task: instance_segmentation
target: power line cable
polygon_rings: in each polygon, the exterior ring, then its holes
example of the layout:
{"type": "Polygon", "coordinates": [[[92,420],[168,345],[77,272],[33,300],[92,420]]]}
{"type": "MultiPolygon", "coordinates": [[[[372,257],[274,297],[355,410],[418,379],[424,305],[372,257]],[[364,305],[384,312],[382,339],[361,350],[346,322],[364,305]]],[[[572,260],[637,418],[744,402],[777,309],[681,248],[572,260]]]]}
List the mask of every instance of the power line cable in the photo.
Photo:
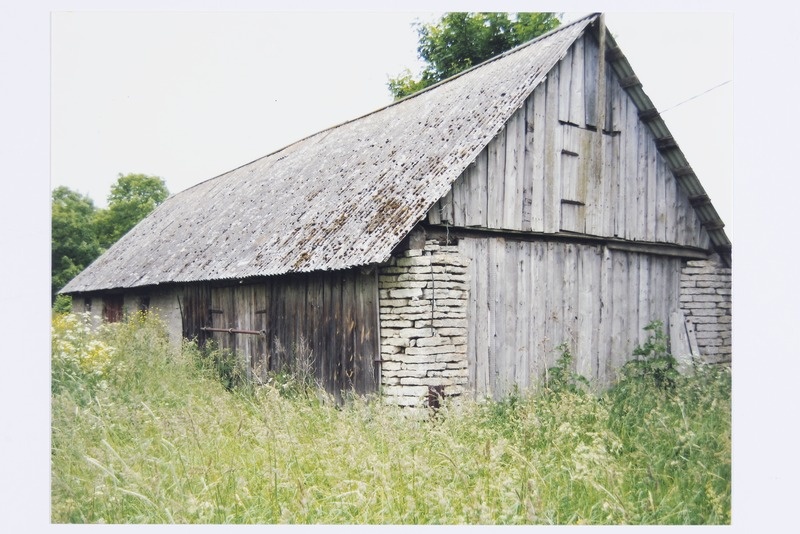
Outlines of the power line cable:
{"type": "Polygon", "coordinates": [[[710,92],[727,84],[732,82],[732,80],[728,80],[721,83],[703,92],[691,97],[672,106],[666,109],[659,112],[661,114],[676,108],[688,102],[706,94],[710,92]]]}

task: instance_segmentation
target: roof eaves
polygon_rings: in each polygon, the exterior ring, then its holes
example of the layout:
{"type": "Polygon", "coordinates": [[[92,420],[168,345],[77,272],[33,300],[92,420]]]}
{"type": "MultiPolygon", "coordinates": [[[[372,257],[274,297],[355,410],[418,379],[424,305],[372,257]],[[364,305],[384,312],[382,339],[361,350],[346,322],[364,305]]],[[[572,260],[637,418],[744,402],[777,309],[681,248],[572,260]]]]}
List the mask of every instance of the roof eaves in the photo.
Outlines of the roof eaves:
{"type": "Polygon", "coordinates": [[[727,266],[731,267],[731,243],[723,228],[724,224],[695,173],[654,104],[643,90],[642,85],[624,54],[609,31],[605,30],[607,46],[606,59],[619,77],[621,85],[634,102],[638,110],[640,120],[646,123],[655,137],[657,148],[664,158],[677,181],[693,202],[695,210],[711,241],[713,247],[727,266]]]}

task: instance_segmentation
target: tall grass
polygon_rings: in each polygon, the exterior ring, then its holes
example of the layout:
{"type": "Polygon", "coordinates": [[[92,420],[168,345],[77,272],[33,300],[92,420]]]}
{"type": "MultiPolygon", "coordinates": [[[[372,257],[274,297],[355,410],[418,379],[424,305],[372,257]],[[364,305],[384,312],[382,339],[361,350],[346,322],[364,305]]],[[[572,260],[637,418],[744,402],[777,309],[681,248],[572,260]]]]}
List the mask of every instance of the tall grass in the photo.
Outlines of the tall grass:
{"type": "MultiPolygon", "coordinates": [[[[730,522],[730,378],[726,369],[699,367],[693,376],[677,376],[669,389],[629,372],[614,389],[601,397],[586,392],[568,371],[568,352],[561,356],[559,379],[537,393],[516,392],[501,402],[485,401],[446,405],[429,418],[406,417],[401,409],[353,397],[339,407],[324,393],[295,394],[308,384],[282,381],[255,388],[226,388],[206,356],[194,344],[170,347],[162,324],[152,315],[138,315],[75,341],[76,352],[102,342],[111,355],[100,373],[77,366],[52,394],[52,521],[58,523],[276,523],[325,524],[725,524],[730,522]]],[[[53,383],[64,363],[57,348],[72,326],[62,318],[54,320],[53,383]]]]}

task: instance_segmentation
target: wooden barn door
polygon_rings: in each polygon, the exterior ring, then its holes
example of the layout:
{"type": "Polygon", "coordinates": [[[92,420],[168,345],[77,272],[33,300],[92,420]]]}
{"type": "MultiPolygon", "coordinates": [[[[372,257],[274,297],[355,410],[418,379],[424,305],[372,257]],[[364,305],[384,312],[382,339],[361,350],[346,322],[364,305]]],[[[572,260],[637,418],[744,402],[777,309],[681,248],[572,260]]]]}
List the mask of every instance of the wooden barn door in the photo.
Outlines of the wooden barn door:
{"type": "Polygon", "coordinates": [[[210,290],[209,327],[217,331],[209,332],[220,348],[238,353],[246,364],[249,378],[264,382],[270,372],[288,372],[310,377],[341,401],[343,392],[362,394],[377,393],[380,376],[377,361],[379,354],[378,310],[378,288],[376,272],[340,271],[269,278],[261,282],[245,285],[215,287],[210,290]]]}
{"type": "Polygon", "coordinates": [[[109,323],[120,322],[123,318],[123,312],[124,296],[120,294],[118,295],[107,295],[103,297],[103,319],[109,323]]]}

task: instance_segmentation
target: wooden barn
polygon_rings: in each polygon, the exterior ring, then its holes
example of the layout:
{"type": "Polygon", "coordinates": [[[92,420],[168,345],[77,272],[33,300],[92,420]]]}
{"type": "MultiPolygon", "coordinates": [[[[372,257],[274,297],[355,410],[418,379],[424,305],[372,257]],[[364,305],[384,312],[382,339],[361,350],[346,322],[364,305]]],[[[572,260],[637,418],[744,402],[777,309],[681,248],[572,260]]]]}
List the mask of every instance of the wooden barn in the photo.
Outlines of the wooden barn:
{"type": "Polygon", "coordinates": [[[331,392],[379,393],[388,403],[423,407],[430,394],[502,397],[514,386],[536,386],[558,356],[557,345],[568,343],[577,370],[602,389],[647,335],[643,328],[656,319],[663,323],[675,354],[728,363],[731,357],[730,244],[719,217],[694,172],[597,13],[564,26],[430,88],[364,116],[320,132],[269,155],[172,196],[64,288],[77,312],[88,310],[113,322],[132,310],[148,308],[162,314],[174,338],[212,339],[241,355],[256,376],[290,365],[296,354],[311,352],[315,376],[331,392]]]}

